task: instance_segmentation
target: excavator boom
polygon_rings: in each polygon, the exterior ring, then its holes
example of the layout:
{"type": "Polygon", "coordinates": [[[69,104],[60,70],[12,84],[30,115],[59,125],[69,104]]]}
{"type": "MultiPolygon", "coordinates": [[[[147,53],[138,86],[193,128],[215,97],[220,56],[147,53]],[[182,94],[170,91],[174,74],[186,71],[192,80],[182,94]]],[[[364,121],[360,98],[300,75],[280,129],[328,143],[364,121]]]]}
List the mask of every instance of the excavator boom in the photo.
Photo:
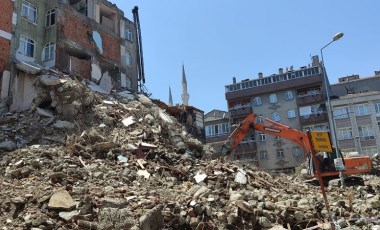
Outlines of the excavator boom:
{"type": "Polygon", "coordinates": [[[256,122],[257,118],[257,114],[249,114],[245,119],[240,125],[240,126],[233,131],[229,137],[230,143],[230,149],[235,149],[236,147],[244,138],[250,131],[255,130],[275,136],[293,141],[303,148],[308,157],[312,149],[308,140],[307,134],[282,124],[278,123],[267,118],[263,120],[271,124],[269,125],[262,123],[256,122]]]}
{"type": "MultiPolygon", "coordinates": [[[[307,133],[305,133],[269,119],[264,117],[264,123],[257,121],[257,115],[252,113],[248,115],[240,125],[232,132],[227,141],[222,148],[222,153],[226,153],[230,152],[236,148],[238,144],[242,142],[242,141],[249,132],[253,131],[257,131],[275,136],[289,140],[297,144],[302,147],[306,155],[306,158],[310,159],[313,150],[308,137],[307,133]]],[[[343,160],[346,169],[342,173],[347,175],[352,174],[369,173],[372,169],[372,162],[369,156],[350,157],[344,158],[339,150],[329,154],[335,155],[335,158],[343,158],[343,160]]],[[[324,177],[338,176],[338,172],[335,168],[333,160],[334,158],[331,158],[332,169],[321,174],[324,177]]],[[[313,169],[313,166],[309,167],[313,169]]],[[[314,170],[309,170],[310,172],[314,170]]]]}

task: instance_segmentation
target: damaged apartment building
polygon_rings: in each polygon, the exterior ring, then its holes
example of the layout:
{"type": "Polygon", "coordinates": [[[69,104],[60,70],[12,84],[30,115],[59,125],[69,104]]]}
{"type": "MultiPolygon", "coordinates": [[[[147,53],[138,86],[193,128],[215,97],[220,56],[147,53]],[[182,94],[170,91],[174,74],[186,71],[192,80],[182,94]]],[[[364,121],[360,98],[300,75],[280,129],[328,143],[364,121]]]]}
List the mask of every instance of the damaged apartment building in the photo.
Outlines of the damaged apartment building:
{"type": "Polygon", "coordinates": [[[9,74],[5,73],[4,64],[1,64],[2,77],[1,82],[1,99],[7,98],[10,111],[19,111],[28,109],[37,93],[33,85],[36,77],[58,71],[64,74],[79,76],[90,81],[104,92],[109,93],[113,90],[126,90],[137,92],[143,81],[141,37],[138,16],[138,7],[133,8],[133,21],[128,20],[117,6],[105,0],[9,0],[12,14],[7,16],[8,24],[13,22],[12,30],[6,32],[0,31],[0,43],[3,47],[3,37],[11,41],[10,46],[9,58],[7,64],[9,74]]]}
{"type": "Polygon", "coordinates": [[[0,15],[0,73],[0,88],[1,98],[6,98],[8,95],[8,91],[10,79],[10,55],[12,35],[12,26],[15,22],[13,19],[13,0],[2,0],[0,3],[0,7],[3,11],[0,15]]]}

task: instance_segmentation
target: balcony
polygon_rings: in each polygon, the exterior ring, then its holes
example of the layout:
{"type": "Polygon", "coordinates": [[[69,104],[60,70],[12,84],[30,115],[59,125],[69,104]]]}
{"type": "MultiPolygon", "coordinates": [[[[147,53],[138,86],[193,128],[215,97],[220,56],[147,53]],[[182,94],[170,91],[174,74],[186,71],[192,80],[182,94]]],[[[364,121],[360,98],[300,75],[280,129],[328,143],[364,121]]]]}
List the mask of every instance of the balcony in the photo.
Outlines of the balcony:
{"type": "Polygon", "coordinates": [[[230,111],[230,117],[244,117],[251,113],[252,113],[252,107],[250,106],[243,106],[245,107],[236,108],[228,110],[230,111]]]}
{"type": "Polygon", "coordinates": [[[304,105],[320,103],[320,102],[324,102],[324,95],[321,93],[318,94],[308,95],[297,96],[296,101],[297,99],[297,104],[300,106],[304,105]]]}
{"type": "Polygon", "coordinates": [[[322,112],[324,113],[312,114],[311,114],[307,116],[301,116],[299,117],[299,121],[302,126],[308,125],[321,123],[328,122],[328,116],[326,112],[322,112]]]}

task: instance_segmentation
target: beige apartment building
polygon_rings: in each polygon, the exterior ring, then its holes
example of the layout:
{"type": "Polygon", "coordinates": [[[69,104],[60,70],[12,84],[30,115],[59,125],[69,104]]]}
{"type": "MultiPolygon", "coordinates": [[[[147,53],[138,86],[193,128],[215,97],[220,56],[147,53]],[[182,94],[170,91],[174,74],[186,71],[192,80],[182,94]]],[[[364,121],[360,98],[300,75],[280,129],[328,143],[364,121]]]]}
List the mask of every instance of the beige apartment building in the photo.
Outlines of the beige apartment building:
{"type": "Polygon", "coordinates": [[[352,152],[356,152],[361,155],[367,155],[371,156],[380,152],[380,71],[375,71],[375,75],[371,77],[361,78],[357,75],[354,75],[340,78],[338,83],[331,85],[332,92],[334,98],[331,102],[333,109],[334,118],[337,132],[336,133],[339,147],[342,151],[347,153],[352,152]]]}
{"type": "MultiPolygon", "coordinates": [[[[324,80],[318,56],[313,56],[310,65],[300,67],[299,69],[288,68],[284,71],[281,67],[277,74],[265,76],[260,72],[257,78],[238,81],[234,77],[232,84],[225,86],[226,91],[225,95],[229,110],[231,127],[235,126],[240,124],[248,114],[254,113],[260,116],[259,121],[265,117],[299,130],[329,130],[327,111],[324,80]]],[[[251,132],[235,151],[235,159],[248,159],[252,161],[261,168],[270,169],[289,169],[299,165],[305,161],[305,155],[301,147],[294,143],[283,138],[279,138],[258,132],[251,132]]]]}

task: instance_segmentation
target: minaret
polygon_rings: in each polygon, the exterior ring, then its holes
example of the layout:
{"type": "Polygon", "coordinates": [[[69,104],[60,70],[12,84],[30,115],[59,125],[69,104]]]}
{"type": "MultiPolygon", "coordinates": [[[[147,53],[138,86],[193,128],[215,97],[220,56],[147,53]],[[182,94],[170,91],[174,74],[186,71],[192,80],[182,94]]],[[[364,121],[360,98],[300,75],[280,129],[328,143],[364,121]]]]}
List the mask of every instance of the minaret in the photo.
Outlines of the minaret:
{"type": "Polygon", "coordinates": [[[173,106],[173,100],[172,97],[171,88],[169,85],[169,106],[173,106]]]}
{"type": "Polygon", "coordinates": [[[187,91],[187,83],[185,71],[183,63],[182,65],[182,94],[181,94],[183,105],[186,105],[187,107],[189,99],[189,95],[187,91]]]}

